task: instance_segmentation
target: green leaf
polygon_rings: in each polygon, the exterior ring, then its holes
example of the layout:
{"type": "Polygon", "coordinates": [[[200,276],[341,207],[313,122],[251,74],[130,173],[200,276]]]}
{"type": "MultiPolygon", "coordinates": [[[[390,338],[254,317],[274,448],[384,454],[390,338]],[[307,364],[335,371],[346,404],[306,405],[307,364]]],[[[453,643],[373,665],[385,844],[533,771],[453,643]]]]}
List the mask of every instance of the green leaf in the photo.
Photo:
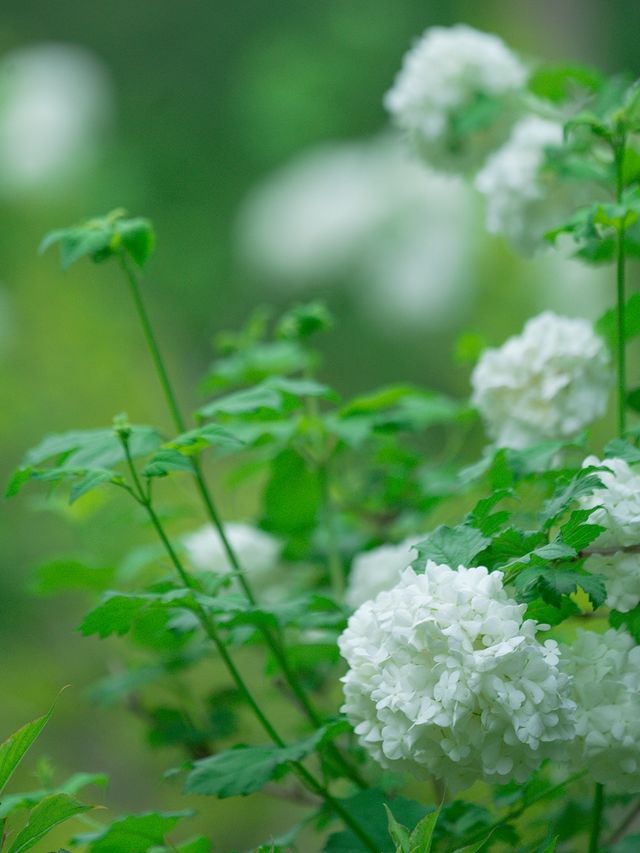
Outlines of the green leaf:
{"type": "Polygon", "coordinates": [[[92,219],[68,228],[55,230],[46,235],[41,243],[39,251],[42,253],[55,244],[59,246],[62,268],[66,269],[81,258],[88,256],[95,262],[101,262],[114,255],[127,254],[139,267],[143,268],[155,249],[155,236],[152,225],[147,219],[139,218],[125,219],[125,210],[117,209],[103,217],[92,219]]]}
{"type": "Polygon", "coordinates": [[[597,489],[602,488],[602,484],[596,472],[591,468],[584,468],[579,471],[568,481],[561,481],[556,488],[551,498],[544,503],[540,519],[544,523],[545,529],[549,529],[566,511],[570,506],[580,498],[590,495],[597,489]]]}
{"type": "Polygon", "coordinates": [[[27,825],[20,831],[7,853],[21,853],[30,849],[56,826],[74,816],[85,812],[94,807],[85,805],[64,793],[57,793],[46,797],[39,803],[35,807],[31,813],[27,825]]]}
{"type": "Polygon", "coordinates": [[[272,377],[251,388],[235,392],[215,399],[198,410],[198,416],[202,418],[211,418],[217,415],[242,415],[267,411],[279,413],[289,412],[301,407],[306,397],[312,397],[330,399],[335,398],[334,392],[326,386],[309,379],[303,379],[284,377],[272,377]]]}
{"type": "Polygon", "coordinates": [[[53,707],[46,714],[25,725],[6,740],[0,746],[0,794],[1,794],[14,771],[30,747],[40,734],[52,714],[53,707]]]}
{"type": "Polygon", "coordinates": [[[561,606],[562,598],[576,592],[578,587],[586,592],[595,610],[606,601],[606,588],[603,576],[590,573],[578,566],[574,567],[564,566],[551,567],[544,565],[534,565],[520,571],[515,577],[514,584],[521,601],[531,601],[539,595],[547,602],[557,608],[561,606]]]}
{"type": "Polygon", "coordinates": [[[216,796],[220,798],[235,796],[245,796],[259,790],[269,781],[284,776],[288,770],[287,764],[300,761],[309,754],[318,750],[329,740],[346,730],[343,721],[323,727],[306,739],[295,744],[282,747],[274,746],[264,746],[254,747],[240,746],[201,760],[195,763],[186,780],[184,793],[216,796]]]}
{"type": "Polygon", "coordinates": [[[418,558],[411,564],[416,571],[423,571],[426,561],[430,559],[439,564],[445,564],[455,568],[461,565],[467,567],[473,566],[475,557],[491,543],[490,539],[486,537],[476,528],[465,524],[454,527],[440,525],[424,540],[414,546],[418,553],[418,558]]]}
{"type": "Polygon", "coordinates": [[[585,90],[590,93],[597,91],[602,85],[603,79],[600,73],[592,69],[577,65],[566,65],[562,66],[544,66],[535,70],[528,81],[528,88],[536,96],[556,103],[560,103],[574,97],[579,93],[583,96],[585,90]]]}
{"type": "Polygon", "coordinates": [[[193,602],[193,595],[190,590],[178,589],[162,594],[136,594],[108,592],[99,605],[89,612],[79,627],[80,632],[86,636],[96,634],[103,639],[114,634],[123,635],[131,631],[135,624],[152,610],[189,608],[193,602]]]}
{"type": "Polygon", "coordinates": [[[620,438],[616,438],[608,442],[605,448],[605,458],[620,458],[631,465],[640,462],[640,450],[628,441],[620,438]]]}
{"type": "Polygon", "coordinates": [[[410,842],[410,853],[430,853],[432,846],[434,833],[440,814],[440,808],[427,815],[419,822],[411,833],[410,842]]]}
{"type": "MultiPolygon", "coordinates": [[[[357,822],[365,828],[369,836],[383,853],[387,853],[392,848],[385,809],[386,804],[390,807],[397,822],[404,826],[413,827],[429,813],[433,812],[432,808],[402,797],[391,798],[380,789],[370,788],[340,801],[342,805],[357,822]]],[[[343,831],[330,835],[324,848],[324,853],[369,853],[369,848],[363,846],[362,842],[349,831],[343,831]]]]}
{"type": "Polygon", "coordinates": [[[0,819],[4,818],[16,811],[32,807],[48,796],[61,793],[74,796],[89,785],[106,786],[109,778],[104,774],[86,773],[75,773],[62,784],[54,788],[46,788],[3,796],[0,806],[0,819]]]}
{"type": "Polygon", "coordinates": [[[385,802],[384,807],[387,815],[389,834],[391,838],[396,846],[396,853],[411,853],[409,842],[409,833],[407,829],[396,821],[390,809],[385,802]]]}
{"type": "Polygon", "coordinates": [[[469,408],[443,395],[408,385],[395,385],[382,388],[371,393],[357,397],[342,407],[339,413],[341,419],[346,420],[367,418],[370,428],[387,432],[404,430],[413,431],[424,430],[432,426],[459,421],[469,416],[469,408]]]}
{"type": "Polygon", "coordinates": [[[88,845],[88,853],[147,853],[152,848],[164,845],[166,835],[174,829],[180,820],[191,815],[190,811],[180,812],[150,812],[120,817],[112,822],[109,826],[94,833],[84,834],[75,838],[75,843],[88,845]]]}
{"type": "MultiPolygon", "coordinates": [[[[626,302],[625,311],[624,340],[627,342],[640,335],[640,293],[636,292],[631,295],[626,302]]],[[[613,308],[603,314],[598,320],[595,325],[596,330],[607,342],[613,350],[617,345],[617,309],[613,308]]]]}
{"type": "Polygon", "coordinates": [[[609,622],[612,627],[617,628],[623,628],[629,632],[638,644],[640,644],[640,605],[637,605],[635,608],[627,612],[623,612],[612,610],[609,615],[609,622]]]}
{"type": "Polygon", "coordinates": [[[331,328],[333,324],[333,318],[325,303],[318,301],[313,301],[308,303],[297,305],[289,309],[281,318],[277,326],[276,333],[278,337],[290,340],[305,340],[313,335],[331,328]]]}
{"type": "Polygon", "coordinates": [[[288,541],[287,556],[294,556],[305,551],[309,540],[315,528],[322,501],[322,490],[319,472],[293,450],[287,449],[277,455],[271,463],[269,477],[264,492],[264,527],[270,532],[288,541]]]}
{"type": "Polygon", "coordinates": [[[216,424],[209,424],[184,433],[166,443],[163,447],[169,450],[175,450],[186,456],[192,456],[198,454],[209,447],[229,448],[235,450],[244,447],[244,442],[238,438],[228,429],[216,424]]]}
{"type": "Polygon", "coordinates": [[[39,566],[36,572],[33,588],[38,595],[49,595],[69,590],[104,591],[113,580],[114,570],[110,568],[94,568],[74,560],[55,560],[39,566]]]}
{"type": "Polygon", "coordinates": [[[580,509],[572,512],[567,522],[561,527],[560,534],[561,540],[576,551],[580,551],[584,549],[596,539],[606,529],[600,525],[589,523],[588,520],[593,512],[593,509],[580,509]]]}
{"type": "Polygon", "coordinates": [[[466,846],[462,848],[457,848],[453,853],[480,853],[490,840],[493,834],[493,830],[487,837],[476,843],[466,846]]]}

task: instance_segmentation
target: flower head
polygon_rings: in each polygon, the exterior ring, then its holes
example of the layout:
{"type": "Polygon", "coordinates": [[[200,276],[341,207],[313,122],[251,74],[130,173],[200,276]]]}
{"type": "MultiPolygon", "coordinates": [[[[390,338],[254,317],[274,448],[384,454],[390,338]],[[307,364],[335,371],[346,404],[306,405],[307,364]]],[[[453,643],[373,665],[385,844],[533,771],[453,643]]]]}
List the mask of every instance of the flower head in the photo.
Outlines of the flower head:
{"type": "Polygon", "coordinates": [[[583,467],[603,467],[597,474],[604,488],[594,490],[591,494],[580,499],[581,508],[587,509],[598,507],[590,516],[589,522],[603,526],[605,530],[596,541],[596,545],[602,547],[625,547],[640,545],[640,475],[633,470],[626,461],[620,458],[613,458],[600,461],[596,456],[588,456],[583,463],[583,467]]]}
{"type": "Polygon", "coordinates": [[[539,246],[548,230],[566,219],[585,199],[583,186],[562,181],[553,172],[544,169],[547,149],[561,146],[563,142],[563,129],[560,123],[531,115],[520,120],[515,126],[507,142],[490,157],[475,179],[475,186],[487,199],[487,229],[491,233],[504,235],[518,248],[528,253],[539,246]]]}
{"type": "Polygon", "coordinates": [[[582,319],[561,317],[551,312],[545,312],[527,322],[522,333],[509,339],[500,348],[485,350],[472,374],[473,401],[480,411],[490,435],[501,446],[522,448],[541,441],[573,438],[588,424],[605,412],[611,379],[609,355],[603,340],[595,334],[590,323],[582,319]]]}
{"type": "Polygon", "coordinates": [[[409,771],[417,776],[445,778],[452,789],[464,787],[481,778],[489,782],[524,781],[546,756],[562,756],[564,741],[573,734],[573,703],[566,697],[568,678],[558,670],[558,645],[551,640],[541,645],[536,638],[538,627],[532,620],[523,621],[524,606],[510,599],[503,586],[501,572],[489,573],[484,567],[454,569],[428,561],[423,575],[407,567],[395,587],[364,603],[352,616],[338,644],[349,668],[344,680],[345,712],[352,723],[363,747],[383,766],[409,771]]]}
{"type": "Polygon", "coordinates": [[[351,568],[346,595],[346,602],[355,609],[368,600],[376,597],[380,591],[391,589],[399,581],[401,572],[410,565],[415,557],[413,550],[414,545],[424,537],[411,537],[397,544],[391,544],[383,545],[357,555],[354,559],[351,568]]]}
{"type": "MultiPolygon", "coordinates": [[[[230,522],[224,525],[225,533],[242,569],[250,575],[252,585],[266,589],[273,585],[282,546],[278,540],[266,532],[247,524],[230,522]]],[[[212,526],[208,525],[184,537],[183,544],[189,559],[195,568],[201,571],[211,571],[222,574],[232,573],[233,568],[218,532],[212,526]]]]}
{"type": "Polygon", "coordinates": [[[571,678],[571,692],[576,704],[576,735],[569,745],[569,755],[577,769],[587,769],[595,780],[603,784],[614,783],[628,792],[640,792],[640,649],[629,634],[623,631],[610,630],[602,635],[589,631],[579,631],[572,644],[562,648],[561,669],[571,678]]]}
{"type": "Polygon", "coordinates": [[[490,152],[504,141],[512,121],[514,96],[525,84],[527,73],[522,63],[497,36],[481,32],[462,24],[448,28],[437,27],[429,28],[407,54],[393,86],[385,98],[385,105],[401,128],[409,132],[418,151],[430,165],[448,171],[464,171],[478,167],[490,152]]]}

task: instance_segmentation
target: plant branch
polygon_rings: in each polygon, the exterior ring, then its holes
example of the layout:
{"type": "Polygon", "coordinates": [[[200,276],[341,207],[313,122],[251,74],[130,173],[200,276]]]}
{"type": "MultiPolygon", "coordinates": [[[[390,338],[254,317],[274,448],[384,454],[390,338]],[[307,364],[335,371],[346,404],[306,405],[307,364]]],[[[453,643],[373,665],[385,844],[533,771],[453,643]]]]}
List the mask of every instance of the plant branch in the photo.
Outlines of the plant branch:
{"type": "MultiPolygon", "coordinates": [[[[137,277],[123,252],[120,256],[121,266],[125,276],[164,395],[175,426],[179,432],[185,432],[186,426],[151,324],[141,293],[137,277]]],[[[229,541],[219,513],[209,490],[198,460],[192,460],[193,471],[197,490],[202,500],[207,514],[219,537],[227,557],[250,604],[257,605],[256,598],[236,554],[229,541]]],[[[318,726],[322,724],[322,719],[313,706],[291,668],[281,640],[267,626],[260,626],[259,630],[277,662],[291,690],[304,713],[312,724],[318,726]]],[[[329,748],[329,754],[342,768],[345,775],[361,788],[366,788],[367,784],[356,769],[352,767],[332,743],[329,748]]],[[[139,488],[141,495],[146,499],[143,489],[139,488]]]]}
{"type": "Polygon", "coordinates": [[[589,842],[588,853],[597,853],[601,849],[599,844],[602,827],[602,822],[604,807],[604,786],[599,783],[595,783],[592,811],[592,818],[589,842]]]}

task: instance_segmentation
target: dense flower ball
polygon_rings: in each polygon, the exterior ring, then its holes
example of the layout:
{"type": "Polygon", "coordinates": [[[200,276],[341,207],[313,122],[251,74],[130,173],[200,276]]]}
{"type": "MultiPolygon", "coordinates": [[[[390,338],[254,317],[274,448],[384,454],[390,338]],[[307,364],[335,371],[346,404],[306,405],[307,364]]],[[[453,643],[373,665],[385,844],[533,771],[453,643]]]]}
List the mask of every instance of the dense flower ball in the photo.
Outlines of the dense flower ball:
{"type": "Polygon", "coordinates": [[[630,467],[626,461],[620,458],[613,458],[600,461],[596,456],[588,456],[583,463],[583,467],[603,467],[596,473],[604,488],[594,490],[591,494],[580,499],[581,507],[586,509],[597,507],[588,519],[592,523],[601,525],[606,529],[595,542],[595,546],[606,547],[625,547],[640,545],[640,474],[630,467]]]}
{"type": "Polygon", "coordinates": [[[483,353],[472,374],[473,400],[484,420],[489,433],[500,446],[523,448],[541,441],[573,438],[588,424],[605,412],[611,380],[608,352],[603,340],[595,334],[591,324],[583,319],[562,317],[550,312],[545,312],[527,322],[522,333],[509,339],[499,349],[488,349],[483,353]]]}
{"type": "Polygon", "coordinates": [[[425,538],[426,536],[409,538],[397,544],[383,545],[360,554],[355,557],[351,567],[346,594],[346,602],[355,609],[368,600],[376,597],[380,591],[391,589],[399,581],[401,572],[411,564],[416,557],[416,553],[413,549],[415,544],[425,538]]]}
{"type": "Polygon", "coordinates": [[[603,784],[613,783],[628,792],[640,792],[640,649],[629,634],[623,631],[610,630],[602,635],[587,631],[579,631],[572,644],[562,648],[561,669],[571,678],[571,692],[576,704],[576,736],[568,747],[571,760],[578,770],[587,769],[595,780],[603,784]]]}
{"type": "Polygon", "coordinates": [[[541,644],[536,640],[537,624],[531,620],[522,621],[525,607],[512,600],[504,589],[500,572],[489,573],[484,567],[454,569],[428,561],[424,574],[418,575],[408,567],[395,587],[364,603],[351,618],[338,644],[350,668],[344,680],[345,711],[361,743],[381,765],[423,777],[431,775],[445,779],[450,787],[458,790],[480,779],[501,783],[514,779],[522,783],[548,756],[563,757],[565,739],[572,737],[574,707],[567,695],[568,678],[558,668],[558,645],[551,640],[541,644]]]}
{"type": "MultiPolygon", "coordinates": [[[[282,546],[278,540],[269,534],[248,524],[231,522],[224,525],[226,535],[243,571],[250,575],[253,587],[266,589],[273,584],[282,546]]],[[[203,571],[212,571],[222,574],[232,572],[233,568],[228,558],[219,534],[212,526],[208,525],[184,537],[183,544],[190,561],[196,569],[203,571]]]]}
{"type": "Polygon", "coordinates": [[[563,129],[561,124],[531,115],[518,122],[504,146],[490,156],[486,164],[475,179],[476,188],[486,197],[487,211],[487,230],[491,233],[504,235],[520,250],[530,252],[541,244],[546,232],[563,221],[582,203],[587,203],[582,185],[568,183],[549,170],[545,170],[546,150],[563,144],[563,129]]]}
{"type": "Polygon", "coordinates": [[[414,144],[428,164],[449,171],[463,171],[479,167],[488,154],[505,140],[512,122],[514,96],[525,84],[527,73],[522,63],[497,36],[480,32],[465,25],[457,25],[451,28],[431,27],[405,56],[402,68],[385,99],[385,105],[399,126],[410,133],[414,144]]]}

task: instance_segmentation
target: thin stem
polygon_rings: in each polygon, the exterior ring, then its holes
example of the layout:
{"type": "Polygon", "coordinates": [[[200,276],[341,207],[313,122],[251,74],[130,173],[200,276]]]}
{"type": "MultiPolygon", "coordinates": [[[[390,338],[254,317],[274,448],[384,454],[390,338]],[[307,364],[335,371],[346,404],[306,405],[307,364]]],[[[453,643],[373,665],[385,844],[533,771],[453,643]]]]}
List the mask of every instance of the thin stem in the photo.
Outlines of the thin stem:
{"type": "MultiPolygon", "coordinates": [[[[186,426],[144,303],[136,274],[127,260],[125,254],[120,254],[121,264],[164,395],[175,426],[179,432],[185,432],[186,426]]],[[[236,554],[229,541],[220,516],[210,492],[198,461],[194,459],[192,463],[196,486],[204,505],[206,512],[220,539],[227,557],[250,604],[257,605],[256,598],[236,554]]],[[[259,629],[282,671],[288,685],[306,716],[316,726],[322,725],[322,720],[310,702],[304,690],[290,667],[287,656],[279,637],[273,635],[270,629],[261,625],[259,629]]],[[[327,751],[339,763],[347,777],[351,778],[359,787],[366,789],[367,785],[360,775],[340,753],[332,743],[327,751]]],[[[144,491],[140,487],[139,492],[144,495],[144,491]]]]}
{"type": "Polygon", "coordinates": [[[640,800],[634,806],[627,814],[611,834],[606,843],[608,846],[612,846],[623,838],[628,830],[636,820],[640,814],[640,800]]]}
{"type": "Polygon", "coordinates": [[[604,788],[602,784],[596,783],[594,790],[594,794],[592,810],[592,820],[589,841],[588,853],[598,853],[600,848],[599,843],[602,827],[602,821],[604,806],[604,788]]]}
{"type": "MultiPolygon", "coordinates": [[[[213,621],[200,604],[196,603],[195,612],[203,629],[216,648],[239,692],[270,739],[277,747],[286,748],[286,743],[261,708],[235,664],[213,621]]],[[[342,805],[314,775],[299,761],[288,762],[294,772],[309,789],[320,796],[372,853],[377,853],[378,847],[368,834],[342,805]]],[[[152,504],[143,491],[130,453],[126,434],[121,433],[120,438],[124,448],[128,466],[137,491],[137,499],[145,509],[162,543],[182,582],[189,588],[193,589],[193,582],[178,556],[155,511],[152,504]]]]}
{"type": "Polygon", "coordinates": [[[328,556],[329,573],[331,582],[332,591],[337,598],[342,598],[344,594],[345,582],[344,571],[338,545],[334,511],[330,493],[328,469],[327,463],[323,462],[319,470],[319,475],[322,493],[324,516],[327,534],[328,556]]]}
{"type": "MultiPolygon", "coordinates": [[[[626,360],[625,315],[626,304],[625,295],[625,278],[626,264],[625,241],[625,227],[622,223],[617,230],[616,245],[616,284],[617,300],[616,323],[617,328],[616,347],[618,430],[619,437],[623,437],[626,430],[626,360]]],[[[621,205],[624,187],[624,179],[623,170],[626,142],[624,136],[614,145],[614,155],[616,174],[616,202],[621,205]]]]}

